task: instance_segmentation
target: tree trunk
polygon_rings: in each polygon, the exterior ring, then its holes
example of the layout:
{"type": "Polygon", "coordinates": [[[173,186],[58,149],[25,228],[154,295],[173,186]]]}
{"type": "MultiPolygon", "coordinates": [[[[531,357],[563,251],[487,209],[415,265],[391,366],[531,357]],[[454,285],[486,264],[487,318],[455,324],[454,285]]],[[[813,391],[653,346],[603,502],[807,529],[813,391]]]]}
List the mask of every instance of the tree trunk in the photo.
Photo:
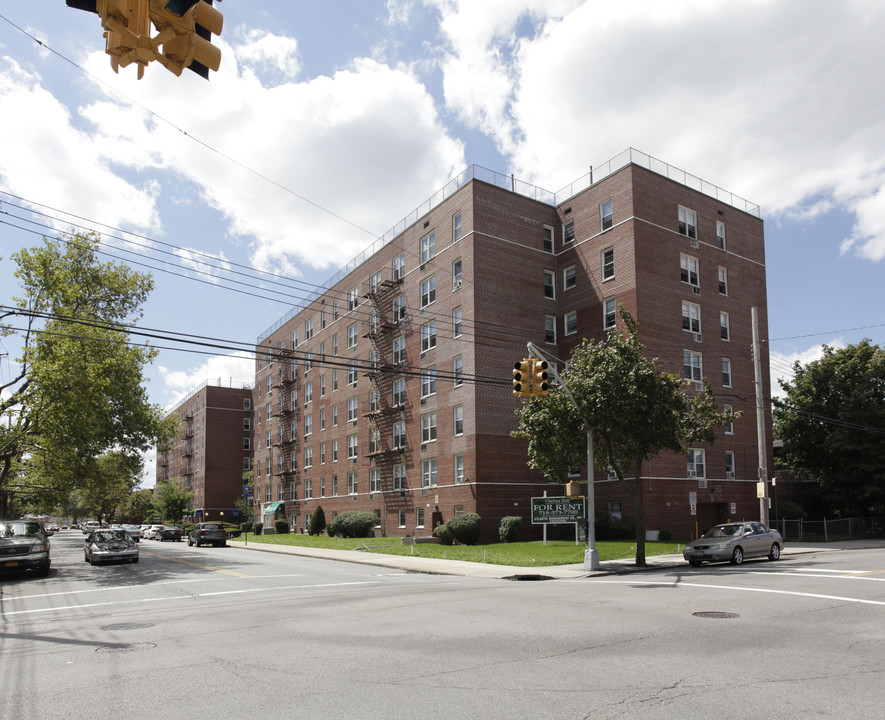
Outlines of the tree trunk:
{"type": "Polygon", "coordinates": [[[648,564],[646,563],[645,542],[645,527],[643,505],[643,498],[641,482],[641,475],[642,461],[638,460],[635,467],[634,488],[632,495],[635,522],[636,542],[636,550],[635,565],[638,567],[644,567],[648,564]]]}

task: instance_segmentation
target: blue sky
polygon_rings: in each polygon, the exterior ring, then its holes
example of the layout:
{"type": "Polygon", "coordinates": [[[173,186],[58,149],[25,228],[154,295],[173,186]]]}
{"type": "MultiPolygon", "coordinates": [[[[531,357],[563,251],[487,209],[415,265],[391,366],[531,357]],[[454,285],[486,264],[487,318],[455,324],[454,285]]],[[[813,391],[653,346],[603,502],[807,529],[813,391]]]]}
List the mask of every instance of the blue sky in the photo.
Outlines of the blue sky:
{"type": "MultiPolygon", "coordinates": [[[[881,99],[885,96],[885,5],[878,0],[844,0],[837,14],[826,0],[347,0],[226,0],[216,5],[224,15],[221,68],[208,82],[190,72],[178,78],[154,62],[139,81],[133,66],[112,72],[97,16],[65,7],[64,0],[0,1],[0,212],[0,299],[7,305],[16,291],[9,255],[77,222],[118,238],[108,243],[139,254],[120,255],[151,268],[157,283],[141,325],[248,344],[300,300],[472,162],[556,191],[631,146],[759,204],[765,221],[772,373],[785,376],[792,362],[819,357],[821,343],[840,346],[868,338],[885,345],[885,118],[881,99]]],[[[165,407],[209,378],[250,382],[253,365],[244,353],[215,355],[164,350],[148,370],[150,398],[165,407]]],[[[9,377],[15,341],[7,338],[0,349],[0,379],[9,377]]]]}

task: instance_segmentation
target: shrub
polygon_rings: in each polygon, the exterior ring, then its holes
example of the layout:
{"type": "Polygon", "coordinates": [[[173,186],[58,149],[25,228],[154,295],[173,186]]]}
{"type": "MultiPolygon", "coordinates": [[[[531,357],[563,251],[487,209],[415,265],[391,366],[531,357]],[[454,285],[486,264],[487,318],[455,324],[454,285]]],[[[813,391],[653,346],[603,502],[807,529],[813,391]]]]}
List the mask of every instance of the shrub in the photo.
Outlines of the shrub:
{"type": "Polygon", "coordinates": [[[782,500],[778,502],[777,511],[777,515],[776,519],[783,519],[792,520],[807,519],[807,513],[797,503],[787,500],[782,500]]]}
{"type": "Polygon", "coordinates": [[[433,536],[439,539],[441,544],[446,545],[453,545],[454,541],[454,538],[451,531],[446,524],[442,524],[433,529],[433,536]]]}
{"type": "Polygon", "coordinates": [[[244,522],[240,523],[240,528],[241,532],[253,532],[253,524],[250,520],[250,522],[244,522]]]}
{"type": "Polygon", "coordinates": [[[596,540],[630,540],[635,538],[635,531],[629,525],[619,518],[615,518],[604,509],[600,509],[595,512],[596,540]]]}
{"type": "Polygon", "coordinates": [[[310,524],[308,530],[308,534],[312,536],[317,536],[323,533],[326,528],[326,522],[324,512],[322,506],[318,506],[311,516],[310,524]]]}
{"type": "Polygon", "coordinates": [[[288,534],[290,530],[288,521],[284,519],[276,519],[274,522],[275,533],[280,534],[288,534]]]}
{"type": "Polygon", "coordinates": [[[259,522],[255,522],[254,524],[253,522],[253,533],[259,535],[263,533],[263,523],[259,522]]]}
{"type": "Polygon", "coordinates": [[[670,542],[672,539],[672,531],[667,529],[662,529],[659,533],[659,540],[663,542],[670,542]]]}
{"type": "Polygon", "coordinates": [[[517,542],[520,534],[522,518],[519,516],[506,516],[502,518],[499,528],[499,537],[502,542],[507,543],[517,542]]]}
{"type": "Polygon", "coordinates": [[[329,536],[339,536],[345,538],[361,538],[374,536],[374,527],[377,519],[374,513],[362,511],[347,511],[340,514],[331,521],[327,526],[327,532],[329,536]]]}
{"type": "Polygon", "coordinates": [[[479,515],[475,513],[466,513],[452,518],[446,523],[455,541],[461,544],[468,545],[474,545],[478,544],[481,527],[481,519],[479,515]]]}

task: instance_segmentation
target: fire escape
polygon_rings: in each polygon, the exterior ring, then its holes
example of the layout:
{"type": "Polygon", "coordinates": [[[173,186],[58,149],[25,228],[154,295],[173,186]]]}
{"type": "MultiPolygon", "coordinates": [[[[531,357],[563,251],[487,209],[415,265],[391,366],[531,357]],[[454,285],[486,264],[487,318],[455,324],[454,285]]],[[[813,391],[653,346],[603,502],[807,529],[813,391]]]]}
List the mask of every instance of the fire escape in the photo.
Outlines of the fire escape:
{"type": "Polygon", "coordinates": [[[370,342],[372,349],[370,368],[366,373],[371,383],[372,389],[368,411],[363,415],[370,420],[370,440],[368,458],[380,472],[381,493],[389,510],[403,507],[407,502],[405,492],[394,492],[394,465],[405,462],[405,444],[395,446],[394,425],[405,418],[405,397],[394,399],[394,382],[403,376],[403,357],[394,356],[394,339],[404,331],[407,320],[404,303],[396,300],[402,297],[399,293],[403,282],[402,277],[380,279],[376,277],[367,283],[364,297],[370,301],[372,309],[368,332],[364,335],[370,342]]]}
{"type": "Polygon", "coordinates": [[[194,447],[193,443],[194,433],[194,428],[193,424],[194,418],[192,412],[184,416],[185,424],[183,431],[184,445],[182,449],[183,460],[182,475],[184,479],[184,490],[193,491],[194,461],[194,447]]]}
{"type": "Polygon", "coordinates": [[[277,393],[277,404],[274,412],[273,441],[276,457],[272,467],[273,474],[279,481],[290,485],[290,500],[296,500],[291,484],[297,478],[297,436],[296,425],[299,413],[298,400],[294,393],[297,385],[297,367],[290,350],[282,349],[278,373],[273,386],[277,393]]]}

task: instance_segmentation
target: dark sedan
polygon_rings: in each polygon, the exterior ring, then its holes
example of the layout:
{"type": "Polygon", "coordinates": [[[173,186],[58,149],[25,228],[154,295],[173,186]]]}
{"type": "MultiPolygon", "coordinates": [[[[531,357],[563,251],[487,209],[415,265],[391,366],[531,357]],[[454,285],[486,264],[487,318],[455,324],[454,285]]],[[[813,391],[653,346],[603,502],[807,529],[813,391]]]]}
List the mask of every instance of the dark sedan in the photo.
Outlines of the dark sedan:
{"type": "Polygon", "coordinates": [[[156,531],[154,535],[154,540],[165,541],[167,540],[180,542],[182,539],[181,529],[175,526],[163,526],[162,529],[156,531]]]}
{"type": "Polygon", "coordinates": [[[50,568],[50,543],[42,524],[36,521],[28,520],[0,520],[0,571],[15,571],[29,569],[35,569],[39,575],[45,576],[49,574],[50,568]]]}
{"type": "Polygon", "coordinates": [[[221,523],[209,522],[203,522],[195,525],[188,533],[188,546],[196,545],[198,547],[203,544],[210,544],[216,547],[222,547],[226,546],[226,531],[224,527],[221,523]]]}

